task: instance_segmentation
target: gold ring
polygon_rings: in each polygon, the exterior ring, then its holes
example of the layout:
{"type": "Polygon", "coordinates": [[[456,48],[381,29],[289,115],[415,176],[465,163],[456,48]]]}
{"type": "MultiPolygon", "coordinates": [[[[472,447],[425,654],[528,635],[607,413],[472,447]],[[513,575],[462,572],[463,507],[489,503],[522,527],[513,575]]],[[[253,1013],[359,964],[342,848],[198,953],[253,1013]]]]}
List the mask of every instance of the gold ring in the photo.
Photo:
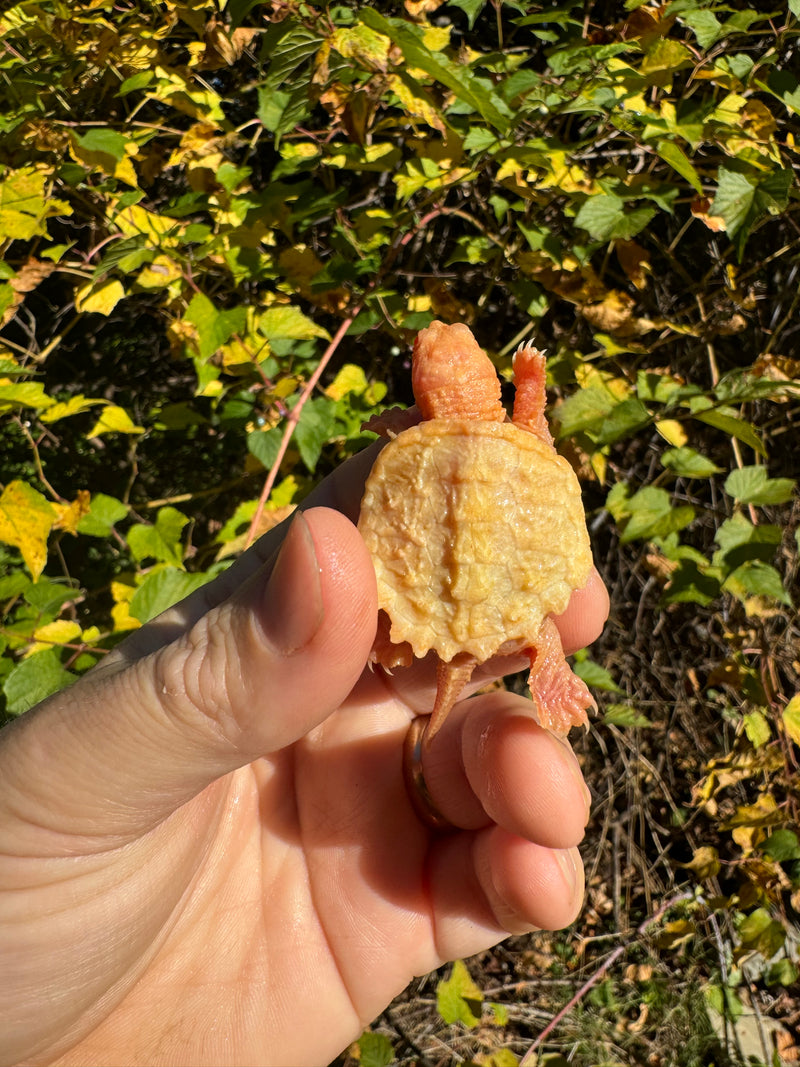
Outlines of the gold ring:
{"type": "Polygon", "coordinates": [[[440,833],[452,831],[457,829],[438,809],[432,799],[425,780],[422,763],[422,755],[426,730],[430,717],[418,716],[411,721],[405,738],[403,750],[403,775],[408,794],[417,815],[426,826],[440,833]]]}

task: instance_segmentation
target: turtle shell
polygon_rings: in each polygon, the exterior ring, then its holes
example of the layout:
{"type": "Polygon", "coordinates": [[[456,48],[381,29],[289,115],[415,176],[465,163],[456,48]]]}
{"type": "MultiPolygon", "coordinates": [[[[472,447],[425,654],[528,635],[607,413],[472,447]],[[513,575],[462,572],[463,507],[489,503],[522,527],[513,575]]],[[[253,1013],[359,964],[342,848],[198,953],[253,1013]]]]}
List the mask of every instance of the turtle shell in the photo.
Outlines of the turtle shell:
{"type": "Polygon", "coordinates": [[[545,616],[565,610],[572,591],[586,584],[592,560],[578,481],[570,465],[547,444],[512,423],[430,419],[402,432],[383,449],[368,476],[358,526],[376,565],[379,605],[390,617],[392,644],[408,642],[419,659],[433,649],[445,663],[466,652],[482,663],[496,653],[533,645],[545,616]]]}

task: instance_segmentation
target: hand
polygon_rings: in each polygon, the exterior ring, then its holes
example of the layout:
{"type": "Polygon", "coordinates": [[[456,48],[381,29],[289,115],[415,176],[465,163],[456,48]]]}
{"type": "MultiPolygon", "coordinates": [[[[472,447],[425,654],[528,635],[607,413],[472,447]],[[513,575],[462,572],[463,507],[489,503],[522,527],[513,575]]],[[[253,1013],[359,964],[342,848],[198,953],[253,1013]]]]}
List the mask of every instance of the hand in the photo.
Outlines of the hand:
{"type": "MultiPolygon", "coordinates": [[[[576,847],[587,819],[588,795],[570,748],[532,722],[528,700],[500,691],[462,701],[423,757],[428,788],[439,810],[461,831],[436,835],[419,820],[404,786],[400,757],[410,718],[431,709],[436,678],[425,660],[391,676],[365,668],[377,621],[372,563],[352,522],[373,455],[369,449],[323,483],[304,512],[266,536],[220,578],[133,635],[95,669],[0,733],[0,973],[4,974],[0,1061],[31,1064],[319,1064],[336,1057],[415,975],[492,945],[510,933],[563,926],[575,918],[583,898],[582,868],[576,847]]],[[[568,650],[595,638],[608,610],[605,592],[596,574],[559,623],[568,650]]],[[[503,662],[485,665],[476,685],[519,666],[503,662]]]]}

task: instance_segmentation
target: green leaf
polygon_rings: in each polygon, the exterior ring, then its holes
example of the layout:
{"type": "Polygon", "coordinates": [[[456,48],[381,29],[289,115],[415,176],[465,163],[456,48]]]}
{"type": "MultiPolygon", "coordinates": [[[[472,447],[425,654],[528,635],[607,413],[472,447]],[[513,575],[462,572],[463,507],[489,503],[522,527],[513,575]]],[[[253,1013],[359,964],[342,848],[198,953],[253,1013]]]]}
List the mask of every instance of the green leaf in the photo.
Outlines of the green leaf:
{"type": "Polygon", "coordinates": [[[36,410],[43,411],[55,404],[54,399],[45,393],[44,386],[41,382],[27,381],[22,381],[10,384],[0,384],[0,411],[5,412],[12,410],[17,407],[28,407],[36,410]]]}
{"type": "Polygon", "coordinates": [[[759,846],[760,850],[776,862],[786,862],[800,858],[800,840],[794,831],[784,828],[776,830],[765,840],[759,846]]]}
{"type": "Polygon", "coordinates": [[[461,100],[475,110],[491,125],[505,133],[511,125],[513,113],[499,96],[473,75],[468,67],[455,63],[442,53],[434,53],[425,44],[421,29],[401,19],[384,16],[368,6],[358,12],[359,19],[371,28],[387,37],[399,47],[408,66],[422,70],[448,88],[461,100]]]}
{"type": "Polygon", "coordinates": [[[145,624],[208,582],[213,575],[205,573],[190,573],[174,567],[161,567],[151,572],[136,591],[130,601],[130,613],[142,623],[145,624]]]}
{"type": "Polygon", "coordinates": [[[328,331],[314,322],[297,307],[289,305],[279,305],[267,309],[259,318],[258,328],[269,340],[278,339],[308,340],[321,337],[327,339],[331,338],[328,331]]]}
{"type": "Polygon", "coordinates": [[[74,415],[82,413],[105,402],[97,398],[88,398],[79,394],[71,397],[64,401],[60,401],[50,404],[40,417],[42,421],[49,424],[74,415]]]}
{"type": "Polygon", "coordinates": [[[759,454],[764,455],[765,449],[752,424],[737,416],[731,415],[719,410],[710,409],[693,411],[693,417],[706,424],[716,428],[746,444],[759,454]]]}
{"type": "Polygon", "coordinates": [[[784,956],[770,964],[764,975],[765,984],[769,987],[776,985],[780,985],[788,987],[794,985],[798,978],[798,970],[795,964],[791,960],[784,956]]]}
{"type": "Polygon", "coordinates": [[[768,911],[764,908],[757,908],[744,919],[739,926],[738,932],[741,940],[741,947],[749,951],[759,951],[767,960],[782,948],[786,937],[786,931],[781,923],[772,919],[768,911]]]}
{"type": "Polygon", "coordinates": [[[610,704],[605,708],[602,721],[606,724],[634,728],[649,728],[655,726],[652,722],[633,706],[625,704],[610,704]]]}
{"type": "Polygon", "coordinates": [[[723,470],[709,459],[687,445],[682,447],[665,450],[661,458],[662,465],[681,477],[694,478],[709,478],[723,470]]]}
{"type": "Polygon", "coordinates": [[[319,397],[307,402],[303,408],[294,435],[302,459],[309,471],[313,473],[324,445],[330,440],[336,425],[336,404],[326,397],[319,397]]]}
{"type": "Polygon", "coordinates": [[[485,6],[486,0],[450,0],[450,5],[458,8],[466,13],[468,20],[468,26],[471,31],[473,27],[476,19],[478,15],[485,6]]]}
{"type": "Polygon", "coordinates": [[[5,680],[3,688],[7,703],[7,713],[18,716],[55,692],[59,691],[75,680],[75,676],[62,665],[58,651],[54,649],[46,649],[23,660],[12,669],[5,680]]]}
{"type": "Polygon", "coordinates": [[[758,710],[754,710],[753,712],[745,713],[743,717],[743,722],[746,735],[755,748],[761,747],[771,739],[771,731],[769,723],[762,711],[758,710]]]}
{"type": "Polygon", "coordinates": [[[701,195],[703,194],[703,186],[699,175],[693,165],[680,147],[672,141],[661,140],[656,143],[656,152],[667,163],[701,195]]]}
{"type": "Polygon", "coordinates": [[[450,977],[439,982],[437,986],[437,1009],[443,1021],[449,1025],[459,1021],[468,1027],[473,1028],[479,1024],[482,1010],[483,995],[480,989],[473,980],[462,960],[455,960],[450,977]]]}
{"type": "Polygon", "coordinates": [[[670,495],[667,491],[657,487],[649,486],[640,490],[627,500],[624,511],[629,517],[628,521],[621,536],[621,540],[626,543],[638,539],[652,539],[684,528],[693,520],[695,513],[691,505],[673,506],[670,495]]]}
{"type": "Polygon", "coordinates": [[[129,510],[128,506],[115,498],[102,493],[96,493],[91,499],[89,512],[80,519],[77,527],[78,533],[90,536],[104,538],[109,537],[116,523],[127,517],[129,510]]]}
{"type": "Polygon", "coordinates": [[[75,140],[87,155],[106,155],[113,161],[118,162],[125,158],[127,139],[121,134],[107,127],[90,128],[84,135],[73,134],[75,140]]]}
{"type": "Polygon", "coordinates": [[[181,564],[183,557],[183,547],[181,543],[182,532],[189,519],[178,510],[170,506],[160,508],[154,525],[138,524],[132,527],[127,534],[128,544],[135,558],[140,562],[145,559],[152,559],[158,562],[181,564]]]}
{"type": "Polygon", "coordinates": [[[638,430],[649,423],[651,417],[649,412],[642,402],[636,397],[630,397],[615,406],[601,424],[596,441],[598,445],[610,444],[632,435],[638,430]]]}
{"type": "Polygon", "coordinates": [[[722,986],[713,983],[707,987],[705,993],[708,1004],[718,1014],[735,1022],[742,1014],[744,1009],[741,1002],[733,990],[728,985],[722,986]]]}
{"type": "Polygon", "coordinates": [[[748,466],[731,472],[725,482],[725,491],[740,502],[760,506],[782,504],[791,499],[796,484],[793,479],[783,478],[770,479],[764,466],[748,466]]]}
{"type": "Polygon", "coordinates": [[[726,232],[732,237],[750,218],[755,195],[755,186],[741,173],[720,167],[718,173],[718,182],[716,194],[709,210],[709,215],[722,217],[725,223],[726,232]]]}
{"type": "Polygon", "coordinates": [[[235,333],[244,331],[246,322],[246,309],[242,307],[219,311],[207,296],[198,292],[192,299],[185,313],[184,319],[196,327],[198,335],[198,351],[201,358],[205,360],[210,359],[231,337],[235,333]]]}
{"type": "Polygon", "coordinates": [[[618,401],[609,391],[603,388],[591,386],[580,390],[569,397],[556,409],[555,416],[559,425],[559,437],[570,436],[583,431],[599,431],[607,415],[611,412],[618,401]]]}
{"type": "Polygon", "coordinates": [[[247,435],[247,449],[268,471],[272,467],[278,456],[283,436],[283,430],[278,426],[266,431],[254,431],[247,435]]]}
{"type": "Polygon", "coordinates": [[[622,692],[609,671],[596,662],[586,657],[576,653],[573,664],[573,672],[585,682],[589,687],[612,692],[622,692]]]}
{"type": "Polygon", "coordinates": [[[575,219],[575,225],[585,230],[595,239],[605,241],[616,239],[629,239],[636,235],[649,223],[656,213],[656,209],[650,206],[644,205],[625,211],[626,201],[614,195],[599,194],[587,199],[581,207],[575,219]]]}
{"type": "Polygon", "coordinates": [[[709,10],[698,9],[689,11],[682,16],[682,20],[694,33],[700,48],[705,50],[711,47],[723,34],[722,25],[713,13],[709,10]]]}
{"type": "Polygon", "coordinates": [[[722,588],[744,602],[751,596],[763,596],[777,601],[787,606],[792,606],[792,599],[784,588],[780,574],[773,566],[760,560],[751,560],[736,568],[724,581],[722,588]]]}
{"type": "Polygon", "coordinates": [[[360,1067],[388,1067],[395,1059],[394,1051],[391,1043],[387,1035],[366,1031],[359,1037],[358,1046],[360,1052],[359,1063],[360,1067]]]}

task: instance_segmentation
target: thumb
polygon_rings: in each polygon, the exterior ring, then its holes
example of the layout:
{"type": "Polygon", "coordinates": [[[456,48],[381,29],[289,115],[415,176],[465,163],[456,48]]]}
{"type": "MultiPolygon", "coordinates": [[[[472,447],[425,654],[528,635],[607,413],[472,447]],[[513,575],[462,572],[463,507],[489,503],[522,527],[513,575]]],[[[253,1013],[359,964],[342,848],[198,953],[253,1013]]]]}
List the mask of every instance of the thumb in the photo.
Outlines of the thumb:
{"type": "Polygon", "coordinates": [[[50,698],[0,734],[0,762],[14,809],[28,823],[69,834],[133,837],[147,831],[224,774],[293,743],[333,712],[347,696],[365,666],[374,636],[377,614],[374,571],[367,551],[353,523],[333,510],[318,508],[296,514],[276,555],[228,599],[200,617],[185,633],[135,662],[87,674],[72,687],[50,698]]]}

